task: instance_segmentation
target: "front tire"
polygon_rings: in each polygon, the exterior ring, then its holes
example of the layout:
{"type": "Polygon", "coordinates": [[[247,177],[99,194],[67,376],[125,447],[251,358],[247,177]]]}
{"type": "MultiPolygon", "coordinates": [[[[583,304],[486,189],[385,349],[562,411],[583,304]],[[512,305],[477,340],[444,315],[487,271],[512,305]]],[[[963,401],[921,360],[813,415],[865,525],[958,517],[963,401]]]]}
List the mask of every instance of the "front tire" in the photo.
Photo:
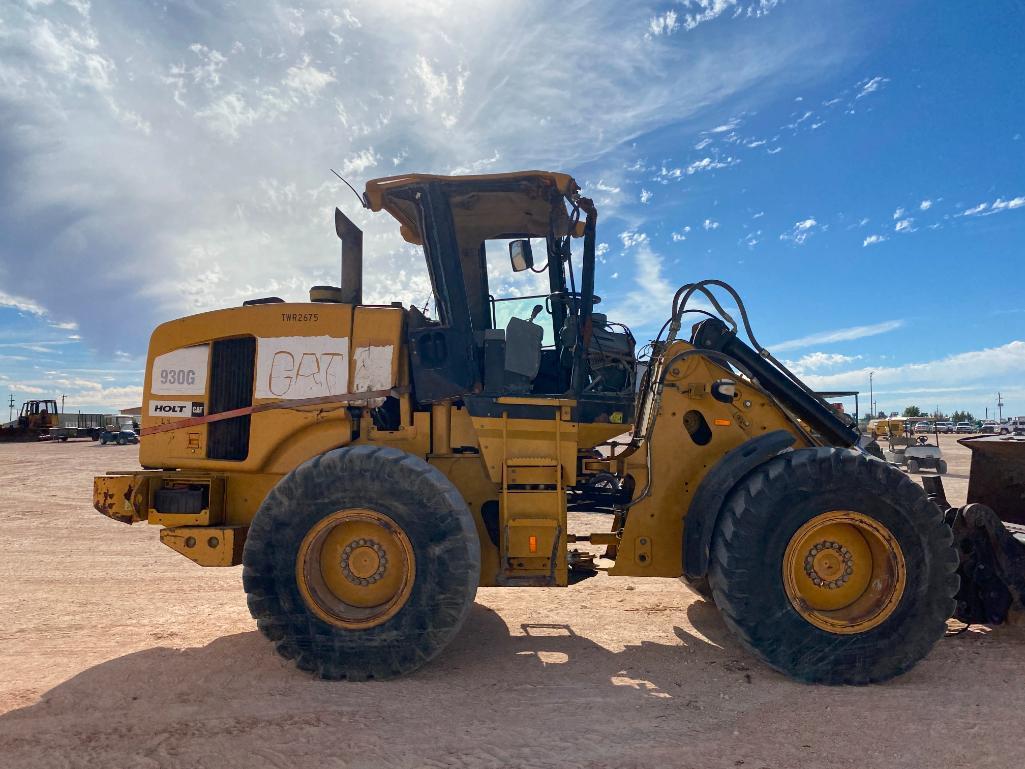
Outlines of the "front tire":
{"type": "Polygon", "coordinates": [[[945,620],[953,614],[958,558],[940,510],[913,481],[887,464],[846,449],[818,448],[799,450],[780,455],[753,471],[729,494],[714,535],[709,580],[716,603],[743,645],[775,669],[804,682],[835,684],[864,684],[883,681],[905,672],[926,655],[945,630],[945,620]]]}
{"type": "Polygon", "coordinates": [[[906,464],[907,469],[908,473],[912,474],[916,474],[920,472],[920,466],[918,461],[914,459],[909,459],[906,464]]]}
{"type": "Polygon", "coordinates": [[[438,654],[457,633],[474,601],[480,570],[480,547],[474,519],[458,491],[442,473],[419,458],[395,449],[372,446],[356,446],[333,450],[304,463],[282,479],[267,496],[254,518],[243,552],[243,582],[252,616],[283,657],[296,660],[297,667],[327,679],[367,680],[393,678],[415,670],[438,654]]]}

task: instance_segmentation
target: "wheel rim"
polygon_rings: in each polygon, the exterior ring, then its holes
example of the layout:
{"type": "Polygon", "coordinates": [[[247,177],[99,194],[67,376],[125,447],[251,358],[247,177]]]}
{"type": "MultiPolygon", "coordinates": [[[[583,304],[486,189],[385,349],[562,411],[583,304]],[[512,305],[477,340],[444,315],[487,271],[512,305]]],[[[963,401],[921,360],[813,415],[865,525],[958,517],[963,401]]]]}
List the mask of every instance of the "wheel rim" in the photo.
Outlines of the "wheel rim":
{"type": "Polygon", "coordinates": [[[318,522],[307,534],[300,545],[296,561],[296,576],[299,590],[310,609],[326,622],[347,629],[364,629],[380,625],[395,615],[407,601],[415,579],[415,558],[409,538],[391,518],[373,510],[357,508],[337,511],[318,522]]]}
{"type": "Polygon", "coordinates": [[[830,511],[814,517],[797,530],[790,540],[784,555],[783,578],[786,595],[799,614],[816,627],[838,634],[850,634],[864,632],[878,626],[891,615],[899,603],[905,587],[906,573],[904,557],[898,542],[889,529],[873,518],[853,511],[830,511]]]}

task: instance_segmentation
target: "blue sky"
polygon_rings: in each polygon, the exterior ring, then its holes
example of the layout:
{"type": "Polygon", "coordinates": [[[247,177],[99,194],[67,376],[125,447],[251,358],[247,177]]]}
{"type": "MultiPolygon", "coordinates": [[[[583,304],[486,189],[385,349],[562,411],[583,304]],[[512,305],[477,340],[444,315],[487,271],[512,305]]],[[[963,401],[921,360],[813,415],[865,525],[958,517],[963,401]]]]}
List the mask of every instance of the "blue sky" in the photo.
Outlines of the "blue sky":
{"type": "Polygon", "coordinates": [[[1006,414],[1025,414],[1025,75],[1025,6],[1015,1],[969,4],[698,0],[650,3],[542,2],[126,2],[13,0],[0,8],[0,394],[17,399],[66,396],[69,410],[138,405],[148,332],[162,320],[270,294],[301,300],[311,284],[337,281],[338,251],[330,216],[338,203],[366,229],[368,299],[422,302],[430,290],[421,256],[401,241],[391,220],[363,212],[327,169],[335,167],[355,183],[400,172],[466,173],[536,168],[569,171],[598,202],[602,308],[646,338],[662,324],[677,285],[702,278],[725,278],[745,296],[759,339],[819,388],[866,390],[873,370],[878,408],[967,408],[980,417],[1002,391],[1006,414]]]}

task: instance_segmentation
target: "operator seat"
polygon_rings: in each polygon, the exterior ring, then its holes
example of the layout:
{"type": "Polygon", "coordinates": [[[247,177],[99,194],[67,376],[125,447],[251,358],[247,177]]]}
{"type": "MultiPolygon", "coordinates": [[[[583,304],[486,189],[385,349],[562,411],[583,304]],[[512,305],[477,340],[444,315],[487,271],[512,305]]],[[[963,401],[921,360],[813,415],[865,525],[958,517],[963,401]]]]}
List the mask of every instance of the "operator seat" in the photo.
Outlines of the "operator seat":
{"type": "Polygon", "coordinates": [[[544,329],[540,325],[513,316],[508,322],[505,333],[504,375],[505,385],[509,391],[520,392],[529,392],[540,368],[544,329]]]}

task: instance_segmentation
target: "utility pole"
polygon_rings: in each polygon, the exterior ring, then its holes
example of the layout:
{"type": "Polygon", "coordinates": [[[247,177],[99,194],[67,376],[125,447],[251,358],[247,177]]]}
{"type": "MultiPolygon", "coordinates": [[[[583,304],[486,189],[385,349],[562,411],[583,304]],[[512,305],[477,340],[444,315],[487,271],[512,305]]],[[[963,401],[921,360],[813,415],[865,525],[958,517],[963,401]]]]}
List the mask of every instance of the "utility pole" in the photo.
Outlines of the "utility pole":
{"type": "Polygon", "coordinates": [[[63,415],[64,414],[65,394],[62,394],[61,397],[61,412],[59,412],[63,415]]]}
{"type": "Polygon", "coordinates": [[[9,421],[13,421],[13,410],[15,406],[15,402],[14,398],[13,393],[11,393],[9,403],[9,421]]]}
{"type": "Polygon", "coordinates": [[[1000,392],[998,392],[997,402],[998,414],[998,421],[1001,422],[1003,421],[1002,416],[1002,409],[1003,405],[1002,396],[1000,392]]]}
{"type": "Polygon", "coordinates": [[[874,399],[873,394],[873,381],[874,371],[870,371],[870,407],[872,418],[875,418],[876,414],[876,408],[874,399]]]}

